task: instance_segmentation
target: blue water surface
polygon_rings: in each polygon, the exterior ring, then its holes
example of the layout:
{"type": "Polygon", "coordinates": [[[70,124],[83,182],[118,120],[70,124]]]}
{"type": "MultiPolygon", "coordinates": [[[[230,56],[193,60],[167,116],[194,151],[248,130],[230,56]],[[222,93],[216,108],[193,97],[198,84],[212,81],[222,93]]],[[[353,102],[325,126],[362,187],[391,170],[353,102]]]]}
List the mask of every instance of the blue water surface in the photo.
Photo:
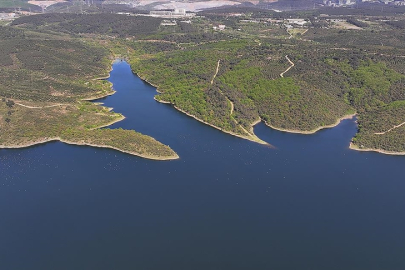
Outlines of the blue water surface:
{"type": "Polygon", "coordinates": [[[356,130],[354,119],[342,121],[337,127],[320,131],[313,135],[290,134],[273,130],[260,123],[255,128],[255,134],[276,147],[272,148],[228,135],[201,123],[175,110],[172,106],[156,102],[153,98],[157,90],[134,75],[126,62],[116,62],[110,78],[117,93],[102,100],[105,105],[125,115],[126,119],[110,127],[132,129],[151,136],[174,149],[181,158],[173,161],[152,161],[107,149],[67,145],[57,141],[24,149],[0,149],[0,270],[158,269],[195,270],[222,269],[355,270],[405,270],[405,157],[349,150],[348,145],[356,130]]]}

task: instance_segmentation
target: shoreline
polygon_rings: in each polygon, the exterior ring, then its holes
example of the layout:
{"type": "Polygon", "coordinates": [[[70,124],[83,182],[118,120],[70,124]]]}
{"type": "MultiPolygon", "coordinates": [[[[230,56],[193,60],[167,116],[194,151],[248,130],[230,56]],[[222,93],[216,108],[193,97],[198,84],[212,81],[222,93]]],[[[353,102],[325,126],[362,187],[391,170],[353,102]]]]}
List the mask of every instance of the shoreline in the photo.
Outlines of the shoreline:
{"type": "MultiPolygon", "coordinates": [[[[193,115],[188,113],[171,103],[166,101],[157,100],[155,96],[154,99],[154,100],[160,103],[167,104],[172,106],[177,110],[190,117],[202,123],[212,127],[223,132],[234,136],[240,138],[244,139],[264,145],[271,146],[273,146],[272,145],[266,142],[255,136],[250,136],[252,137],[240,135],[233,132],[224,130],[221,128],[207,122],[193,115]]],[[[250,127],[253,129],[254,124],[250,127]]],[[[256,124],[260,122],[260,121],[256,123],[256,124]]]]}
{"type": "MultiPolygon", "coordinates": [[[[264,145],[273,146],[270,144],[262,140],[256,136],[255,135],[251,137],[247,136],[240,135],[233,132],[224,130],[197,117],[188,113],[174,105],[173,103],[167,101],[159,100],[157,99],[155,94],[154,99],[154,100],[158,102],[163,104],[167,104],[172,106],[177,110],[183,113],[188,116],[193,118],[198,121],[214,128],[223,132],[234,136],[240,138],[244,139],[264,145]]],[[[162,94],[162,92],[158,90],[158,86],[150,82],[146,79],[134,71],[133,73],[137,76],[143,81],[155,88],[155,89],[158,94],[162,94]]],[[[251,131],[253,131],[253,126],[257,124],[262,120],[260,119],[251,124],[251,131]]]]}
{"type": "Polygon", "coordinates": [[[170,102],[164,101],[156,99],[156,94],[154,97],[154,100],[160,103],[165,104],[174,105],[170,102]]]}
{"type": "Polygon", "coordinates": [[[125,119],[125,116],[123,115],[121,115],[121,117],[106,124],[90,129],[90,130],[94,130],[99,129],[110,126],[125,119]]]}
{"type": "Polygon", "coordinates": [[[27,148],[42,144],[45,144],[49,142],[53,142],[56,141],[64,143],[71,145],[84,146],[88,146],[98,148],[105,148],[115,150],[124,153],[136,156],[143,158],[154,160],[163,160],[161,161],[179,159],[179,156],[174,151],[174,155],[165,157],[155,156],[153,155],[143,154],[135,152],[123,150],[112,146],[104,145],[100,145],[82,142],[75,142],[64,140],[59,137],[52,137],[54,138],[49,138],[33,142],[29,142],[25,144],[19,145],[0,145],[0,149],[12,149],[27,148]]]}
{"type": "MultiPolygon", "coordinates": [[[[133,74],[134,74],[141,79],[141,80],[154,87],[158,93],[163,93],[158,90],[158,86],[152,83],[145,78],[138,74],[139,73],[133,72],[133,74]]],[[[130,65],[131,69],[132,71],[132,68],[130,65]]]]}
{"type": "Polygon", "coordinates": [[[123,59],[121,59],[116,57],[111,61],[110,66],[110,68],[106,76],[94,78],[91,80],[106,80],[110,78],[110,74],[113,69],[113,65],[117,62],[121,60],[123,59]]]}
{"type": "Polygon", "coordinates": [[[251,123],[251,126],[249,131],[252,133],[254,133],[254,126],[260,123],[261,121],[262,123],[262,119],[259,117],[257,120],[251,123]]]}
{"type": "Polygon", "coordinates": [[[273,126],[267,122],[265,120],[264,122],[267,126],[275,130],[281,131],[284,132],[292,133],[296,134],[309,135],[313,134],[321,130],[335,127],[340,124],[340,123],[342,120],[351,119],[356,116],[356,113],[353,114],[345,115],[337,119],[335,123],[328,125],[319,127],[309,131],[305,131],[289,129],[278,128],[273,126]]]}
{"type": "MultiPolygon", "coordinates": [[[[113,85],[110,81],[111,86],[110,87],[111,92],[105,93],[100,96],[94,97],[96,96],[81,99],[79,100],[88,101],[92,101],[110,96],[116,93],[117,92],[113,89],[113,85]]],[[[92,79],[93,80],[105,80],[109,79],[111,75],[110,74],[113,70],[113,66],[116,62],[120,60],[119,58],[115,58],[115,59],[111,61],[109,70],[106,76],[92,79]]],[[[111,110],[113,109],[112,107],[111,110]]]]}
{"type": "MultiPolygon", "coordinates": [[[[298,134],[309,135],[313,134],[323,129],[331,128],[335,127],[340,124],[341,121],[347,119],[351,119],[356,116],[356,112],[352,114],[345,115],[337,119],[335,123],[328,125],[319,127],[315,129],[308,131],[294,130],[278,128],[271,125],[265,121],[260,118],[255,121],[251,123],[250,132],[254,134],[253,130],[254,126],[263,121],[267,126],[271,128],[279,131],[298,134]]],[[[255,142],[265,145],[272,145],[262,140],[256,136],[252,137],[240,135],[233,132],[224,130],[212,124],[208,123],[201,119],[184,111],[176,106],[171,102],[159,100],[154,95],[154,100],[160,103],[172,105],[175,109],[200,122],[210,126],[225,133],[244,139],[255,142]]],[[[158,94],[162,94],[162,92],[158,90],[158,86],[150,82],[138,74],[134,72],[133,73],[137,76],[143,81],[147,83],[155,88],[158,94]]]]}
{"type": "MultiPolygon", "coordinates": [[[[233,132],[224,130],[197,117],[188,113],[174,105],[173,103],[167,101],[159,100],[157,99],[155,94],[154,99],[154,100],[158,102],[163,104],[167,104],[172,106],[177,110],[188,116],[193,118],[198,121],[202,123],[212,127],[223,132],[239,138],[245,139],[254,142],[264,145],[274,147],[270,144],[262,140],[256,136],[255,135],[250,137],[237,134],[233,132]]],[[[132,72],[137,76],[143,81],[155,88],[155,89],[158,94],[162,94],[162,92],[158,90],[158,86],[152,83],[145,78],[139,74],[135,72],[132,72]]],[[[251,124],[251,129],[253,132],[253,126],[257,124],[261,121],[260,117],[257,121],[251,124]]]]}
{"type": "Polygon", "coordinates": [[[401,156],[405,156],[405,152],[401,152],[389,151],[381,149],[365,148],[360,148],[356,145],[355,145],[351,142],[350,141],[349,149],[362,152],[376,152],[382,154],[390,155],[401,156]]]}
{"type": "Polygon", "coordinates": [[[237,137],[244,139],[264,145],[271,146],[273,146],[272,145],[262,140],[256,136],[250,136],[252,137],[240,135],[230,131],[223,130],[223,129],[198,118],[197,117],[186,112],[174,105],[170,103],[169,104],[173,105],[174,108],[179,111],[190,117],[191,117],[200,122],[207,125],[212,127],[223,132],[231,135],[237,137]]]}
{"type": "MultiPolygon", "coordinates": [[[[85,101],[92,101],[105,98],[106,97],[114,95],[116,92],[115,90],[111,89],[113,91],[106,93],[101,94],[103,95],[97,96],[93,96],[86,98],[80,99],[78,100],[85,101]]],[[[95,105],[99,105],[101,104],[97,104],[95,105]]],[[[112,86],[111,87],[112,89],[112,86]]]]}
{"type": "MultiPolygon", "coordinates": [[[[251,131],[254,135],[253,130],[254,126],[262,121],[269,127],[275,130],[283,132],[298,134],[306,135],[310,135],[314,134],[319,131],[324,129],[333,128],[339,125],[342,121],[347,119],[351,119],[357,115],[357,113],[353,113],[351,114],[347,114],[339,118],[333,123],[329,125],[321,126],[311,130],[307,131],[288,129],[278,128],[272,125],[260,118],[251,123],[250,133],[251,131]]],[[[232,132],[226,131],[212,124],[206,122],[200,119],[195,116],[188,113],[179,108],[170,102],[159,100],[154,95],[154,100],[160,103],[172,105],[175,109],[200,122],[223,132],[240,138],[259,143],[265,145],[271,145],[257,137],[256,136],[257,140],[251,137],[236,134],[232,132]]],[[[366,152],[375,152],[383,154],[392,155],[405,155],[405,152],[388,151],[381,149],[377,149],[367,148],[361,149],[350,142],[349,149],[366,152]]],[[[141,77],[138,73],[133,73],[136,75],[142,80],[152,86],[156,88],[157,93],[163,93],[158,90],[158,86],[141,77]]]]}

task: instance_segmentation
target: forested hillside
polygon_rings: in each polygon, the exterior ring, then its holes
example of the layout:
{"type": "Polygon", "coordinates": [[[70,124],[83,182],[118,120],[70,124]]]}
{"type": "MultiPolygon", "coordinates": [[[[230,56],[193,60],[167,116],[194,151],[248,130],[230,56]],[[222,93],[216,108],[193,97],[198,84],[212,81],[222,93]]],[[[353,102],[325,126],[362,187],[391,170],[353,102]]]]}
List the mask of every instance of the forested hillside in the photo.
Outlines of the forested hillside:
{"type": "Polygon", "coordinates": [[[137,54],[132,63],[132,67],[140,76],[157,85],[162,93],[156,97],[158,100],[171,103],[182,110],[206,122],[226,131],[249,137],[254,136],[251,127],[259,118],[274,128],[295,132],[310,133],[322,127],[333,125],[339,118],[357,112],[361,127],[355,141],[360,142],[363,148],[379,148],[403,151],[404,136],[395,136],[391,134],[381,134],[378,140],[367,135],[371,128],[367,116],[372,115],[375,122],[387,125],[392,122],[393,126],[405,121],[402,114],[390,113],[390,122],[386,122],[387,113],[383,114],[392,103],[405,99],[405,64],[401,36],[392,31],[385,29],[379,32],[363,31],[341,31],[317,29],[309,29],[305,37],[315,41],[300,39],[286,40],[282,41],[278,36],[262,38],[254,41],[248,38],[235,37],[233,32],[226,36],[222,32],[222,41],[213,42],[209,35],[205,40],[193,40],[189,38],[190,33],[173,35],[170,40],[178,45],[178,49],[172,44],[172,48],[160,51],[148,49],[154,44],[135,42],[132,47],[137,54]],[[390,46],[379,46],[382,41],[390,46]],[[218,74],[214,77],[218,63],[218,74]],[[381,139],[387,141],[380,144],[381,139]]]}
{"type": "Polygon", "coordinates": [[[405,37],[401,29],[402,20],[381,17],[365,18],[360,15],[351,15],[344,19],[329,19],[328,15],[318,19],[319,13],[309,11],[305,13],[278,13],[253,10],[237,16],[228,16],[225,8],[217,12],[207,11],[203,13],[207,17],[198,17],[189,21],[177,20],[174,26],[162,26],[159,18],[108,14],[82,15],[67,14],[61,15],[48,14],[21,18],[13,21],[13,28],[5,28],[3,44],[4,56],[1,61],[8,67],[3,74],[5,81],[13,82],[12,77],[7,77],[13,65],[45,73],[41,80],[32,79],[23,74],[22,87],[26,87],[29,80],[35,92],[19,91],[18,82],[13,92],[7,92],[7,86],[2,90],[5,97],[37,99],[48,97],[54,102],[70,100],[94,93],[86,88],[102,90],[94,85],[83,85],[84,77],[89,78],[107,65],[105,61],[106,49],[116,52],[129,59],[134,72],[144,79],[158,86],[157,100],[173,104],[176,108],[210,125],[229,133],[255,141],[260,142],[253,132],[252,126],[258,121],[265,121],[270,127],[293,132],[312,133],[324,127],[334,126],[340,118],[357,113],[359,124],[359,131],[353,143],[360,148],[382,149],[389,151],[404,151],[405,137],[400,134],[405,118],[401,112],[405,98],[405,50],[403,46],[405,37]],[[24,43],[27,34],[33,31],[44,36],[62,32],[66,40],[48,40],[36,39],[28,44],[24,43]],[[302,27],[285,27],[291,16],[302,16],[309,25],[302,27]],[[87,63],[95,68],[90,74],[74,72],[86,69],[87,63]],[[68,88],[61,84],[78,75],[77,83],[70,83],[68,88]],[[63,90],[66,95],[50,95],[55,88],[63,90]],[[42,48],[53,52],[57,57],[42,55],[42,48]],[[219,24],[225,25],[226,29],[219,31],[212,30],[219,24]],[[16,48],[7,43],[11,40],[20,40],[16,48]],[[47,81],[52,87],[44,88],[39,84],[47,81]],[[91,55],[83,56],[91,45],[91,55]],[[348,25],[357,27],[349,30],[342,28],[348,25]],[[275,16],[276,22],[265,17],[275,16]],[[40,59],[36,63],[28,59],[40,59]],[[17,29],[27,29],[27,33],[17,29]],[[82,53],[76,57],[75,52],[82,53]]]}
{"type": "Polygon", "coordinates": [[[183,110],[201,119],[222,129],[242,135],[250,135],[245,132],[250,131],[251,125],[260,118],[276,128],[306,131],[310,131],[322,126],[333,124],[336,119],[354,111],[338,96],[344,93],[335,93],[321,90],[317,85],[310,80],[305,80],[305,76],[301,71],[298,75],[281,78],[280,74],[288,68],[290,64],[285,57],[285,53],[292,52],[269,43],[259,45],[255,42],[239,40],[232,40],[194,46],[180,51],[172,51],[146,58],[132,62],[133,70],[152,83],[159,85],[159,90],[163,92],[156,99],[171,103],[183,110]],[[217,76],[213,79],[218,63],[219,67],[217,76]]]}

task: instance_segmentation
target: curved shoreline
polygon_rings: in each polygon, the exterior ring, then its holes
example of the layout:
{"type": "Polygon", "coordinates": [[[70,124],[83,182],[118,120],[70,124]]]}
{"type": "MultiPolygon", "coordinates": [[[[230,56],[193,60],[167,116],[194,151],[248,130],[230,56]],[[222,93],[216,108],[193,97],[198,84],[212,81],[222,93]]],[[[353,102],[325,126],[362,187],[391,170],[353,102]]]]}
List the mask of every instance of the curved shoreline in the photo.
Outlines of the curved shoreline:
{"type": "Polygon", "coordinates": [[[91,130],[94,130],[99,129],[110,126],[125,119],[125,116],[123,115],[121,115],[121,117],[114,120],[106,124],[93,128],[89,129],[91,130]]]}
{"type": "Polygon", "coordinates": [[[52,137],[54,138],[49,138],[41,140],[20,145],[0,145],[0,149],[13,149],[26,148],[54,141],[57,141],[71,145],[83,146],[87,146],[99,148],[106,148],[115,150],[124,153],[137,156],[140,157],[153,160],[172,160],[179,159],[179,156],[175,153],[174,155],[165,157],[150,155],[146,154],[142,154],[135,152],[123,150],[112,146],[104,145],[100,145],[82,142],[75,142],[64,140],[59,137],[52,137]]]}
{"type": "MultiPolygon", "coordinates": [[[[190,117],[191,117],[198,121],[214,128],[228,134],[244,139],[261,144],[271,146],[269,143],[264,141],[257,137],[252,137],[240,135],[233,132],[224,130],[221,128],[207,122],[191,114],[190,114],[179,108],[170,102],[164,101],[159,100],[154,97],[154,100],[160,103],[172,105],[175,109],[190,117]]],[[[253,126],[258,123],[261,121],[257,122],[253,125],[251,127],[253,130],[253,126]]]]}
{"type": "MultiPolygon", "coordinates": [[[[188,116],[193,118],[198,121],[214,128],[228,134],[244,139],[264,145],[273,146],[270,144],[262,140],[256,136],[252,136],[252,137],[240,135],[233,132],[224,130],[221,128],[207,122],[191,114],[190,114],[179,108],[172,103],[167,101],[159,100],[154,95],[154,100],[160,103],[172,105],[175,109],[183,113],[188,116]]],[[[156,92],[160,94],[162,93],[162,92],[158,90],[158,86],[152,83],[142,76],[140,74],[133,72],[136,76],[137,76],[143,81],[155,88],[156,92]]],[[[251,124],[251,129],[253,132],[253,126],[257,124],[262,120],[260,118],[259,120],[251,124]]]]}
{"type": "MultiPolygon", "coordinates": [[[[340,124],[341,121],[347,119],[352,119],[356,114],[357,113],[351,114],[342,116],[342,117],[337,119],[335,123],[328,125],[319,127],[315,129],[308,131],[295,130],[278,128],[271,125],[265,121],[260,118],[252,123],[250,130],[253,134],[253,127],[262,121],[269,127],[276,130],[284,132],[300,134],[308,135],[313,134],[323,129],[331,128],[335,127],[340,124]]],[[[175,109],[193,118],[198,121],[210,126],[223,132],[240,138],[259,143],[265,145],[272,145],[268,143],[255,136],[257,139],[252,138],[250,137],[237,134],[236,133],[224,130],[212,124],[208,123],[201,119],[195,116],[188,113],[174,105],[173,103],[166,101],[158,100],[154,95],[154,100],[160,103],[172,105],[175,109]]],[[[150,82],[146,79],[140,75],[134,72],[135,75],[139,77],[143,81],[144,81],[150,85],[155,88],[157,93],[161,94],[162,92],[158,90],[158,86],[150,82]]]]}
{"type": "MultiPolygon", "coordinates": [[[[106,97],[111,96],[116,93],[116,91],[112,89],[113,90],[110,92],[104,93],[99,96],[93,96],[81,99],[79,100],[86,101],[93,101],[99,99],[105,98],[106,97]]],[[[110,87],[112,88],[112,86],[110,87]]]]}
{"type": "Polygon", "coordinates": [[[390,155],[401,156],[405,156],[405,152],[401,152],[389,151],[381,149],[365,148],[360,148],[356,145],[355,145],[351,142],[349,146],[349,149],[357,151],[366,152],[376,152],[382,154],[390,155]]]}
{"type": "MultiPolygon", "coordinates": [[[[124,153],[148,159],[155,160],[162,160],[160,161],[169,160],[174,160],[180,158],[177,153],[172,150],[174,154],[169,156],[164,157],[138,153],[139,152],[128,151],[111,146],[94,144],[82,142],[73,142],[61,139],[60,137],[53,137],[18,145],[0,145],[0,149],[11,149],[26,148],[41,144],[44,144],[48,142],[57,141],[72,145],[85,146],[100,148],[106,148],[115,150],[124,153]]],[[[99,96],[96,96],[80,99],[77,100],[87,101],[91,101],[107,97],[112,95],[117,92],[113,89],[113,85],[111,82],[110,92],[103,93],[99,96]]],[[[110,126],[125,119],[125,116],[121,114],[121,117],[110,122],[97,127],[90,130],[94,130],[110,126]]],[[[105,80],[110,78],[110,74],[113,69],[112,65],[117,61],[117,59],[113,61],[111,65],[107,76],[102,78],[97,78],[93,80],[105,80]]],[[[58,104],[56,105],[51,105],[51,107],[56,107],[62,104],[58,104]]],[[[26,106],[19,104],[18,105],[29,108],[31,106],[26,106]]],[[[114,108],[108,108],[110,112],[114,108]]],[[[101,106],[102,103],[96,105],[101,106]]]]}
{"type": "Polygon", "coordinates": [[[193,118],[198,121],[214,128],[228,134],[244,139],[261,144],[270,146],[272,145],[268,143],[255,136],[246,136],[240,135],[230,131],[223,130],[223,129],[198,118],[197,117],[186,112],[176,106],[172,104],[175,109],[187,115],[188,116],[193,118]]]}
{"type": "Polygon", "coordinates": [[[326,129],[335,127],[340,124],[341,121],[347,119],[351,119],[357,115],[355,114],[350,114],[341,117],[337,119],[335,123],[328,125],[319,127],[309,131],[305,131],[288,129],[278,128],[273,126],[267,122],[265,120],[264,122],[267,126],[275,130],[285,132],[298,134],[309,135],[313,134],[323,129],[326,129]]]}
{"type": "MultiPolygon", "coordinates": [[[[85,143],[80,143],[65,141],[59,138],[53,140],[49,140],[44,142],[54,141],[58,141],[69,144],[73,145],[84,146],[89,146],[99,148],[106,148],[115,150],[124,153],[148,159],[154,160],[158,160],[162,161],[179,159],[180,158],[177,153],[173,151],[175,155],[164,157],[141,154],[140,153],[123,150],[115,147],[102,145],[91,144],[85,143]]],[[[88,101],[92,101],[104,98],[112,95],[117,92],[113,89],[113,85],[111,82],[111,92],[106,93],[100,96],[95,96],[81,100],[88,101]]],[[[118,62],[118,58],[112,61],[109,72],[108,71],[108,76],[94,79],[95,80],[107,80],[111,76],[110,74],[113,69],[113,65],[118,62]]],[[[123,114],[122,117],[113,121],[109,123],[93,129],[93,130],[102,128],[110,126],[125,119],[123,114]]],[[[109,108],[111,112],[114,108],[109,108]]],[[[27,146],[27,147],[35,145],[35,144],[27,146]]]]}
{"type": "MultiPolygon", "coordinates": [[[[250,131],[253,133],[254,126],[263,121],[267,126],[275,130],[291,133],[306,135],[311,135],[323,129],[333,128],[340,124],[341,121],[347,119],[351,119],[357,115],[355,114],[350,114],[337,119],[335,123],[328,125],[319,127],[310,131],[291,130],[287,129],[283,129],[272,126],[265,121],[260,118],[251,124],[250,131]]],[[[170,102],[158,100],[155,96],[154,99],[158,102],[171,105],[177,110],[198,121],[228,134],[244,139],[261,144],[270,146],[274,147],[269,143],[264,141],[257,137],[252,137],[240,135],[230,131],[223,130],[223,129],[198,118],[195,116],[190,114],[179,108],[170,102]]]]}
{"type": "MultiPolygon", "coordinates": [[[[356,116],[356,113],[345,115],[337,119],[335,123],[328,125],[319,127],[309,131],[278,128],[272,125],[260,118],[252,123],[250,130],[253,134],[253,127],[262,121],[269,127],[275,130],[291,133],[306,135],[310,135],[315,133],[321,130],[335,127],[340,124],[342,120],[351,119],[356,116]]],[[[256,137],[257,139],[252,138],[247,136],[240,135],[229,131],[224,130],[212,124],[206,122],[199,118],[184,111],[176,106],[170,102],[159,100],[154,95],[154,100],[160,103],[172,105],[175,109],[200,122],[210,126],[225,133],[244,139],[266,145],[272,145],[256,137]]],[[[380,149],[373,149],[369,148],[361,149],[356,146],[352,143],[350,143],[349,148],[353,150],[362,151],[371,151],[391,155],[405,155],[405,152],[400,152],[388,151],[380,149]]],[[[139,74],[135,72],[132,72],[136,75],[143,81],[154,87],[157,93],[163,93],[158,90],[158,85],[155,85],[139,74]]]]}
{"type": "MultiPolygon", "coordinates": [[[[110,81],[111,86],[110,87],[110,92],[104,93],[99,96],[94,96],[86,98],[81,99],[81,100],[86,101],[91,101],[104,98],[112,95],[116,93],[117,92],[113,89],[113,85],[110,81]]],[[[108,72],[106,76],[95,78],[91,80],[105,80],[109,79],[111,75],[110,74],[113,70],[113,65],[120,60],[119,58],[115,58],[115,59],[111,61],[110,67],[108,72]]]]}

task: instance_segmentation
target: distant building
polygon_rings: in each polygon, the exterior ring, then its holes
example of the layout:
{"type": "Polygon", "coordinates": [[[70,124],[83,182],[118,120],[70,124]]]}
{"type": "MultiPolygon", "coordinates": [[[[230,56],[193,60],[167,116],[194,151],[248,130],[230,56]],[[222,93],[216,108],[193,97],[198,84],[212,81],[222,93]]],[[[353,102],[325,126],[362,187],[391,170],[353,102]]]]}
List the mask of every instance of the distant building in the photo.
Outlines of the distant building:
{"type": "Polygon", "coordinates": [[[303,26],[308,23],[305,19],[287,19],[287,20],[290,25],[294,25],[303,26]]]}
{"type": "Polygon", "coordinates": [[[283,24],[284,22],[284,20],[280,19],[268,19],[267,22],[275,24],[283,24]]]}
{"type": "Polygon", "coordinates": [[[216,30],[221,30],[221,31],[225,29],[227,27],[224,25],[219,25],[217,26],[213,26],[213,29],[216,30]]]}
{"type": "Polygon", "coordinates": [[[155,16],[170,16],[172,15],[172,11],[163,11],[160,10],[156,11],[150,11],[150,15],[155,16]]]}
{"type": "MultiPolygon", "coordinates": [[[[331,7],[338,6],[345,6],[352,5],[356,4],[356,0],[324,0],[323,3],[324,5],[329,6],[333,6],[331,7]]],[[[368,1],[372,1],[374,0],[370,0],[368,1]]],[[[369,0],[365,0],[367,1],[369,0]]]]}
{"type": "Polygon", "coordinates": [[[240,20],[240,22],[249,23],[260,23],[260,21],[258,20],[240,20]]]}
{"type": "Polygon", "coordinates": [[[168,20],[163,20],[161,23],[162,26],[176,26],[177,24],[178,23],[174,20],[172,21],[168,20]]]}
{"type": "Polygon", "coordinates": [[[0,20],[11,20],[15,18],[16,18],[17,14],[16,16],[16,13],[0,13],[0,20]]]}
{"type": "MultiPolygon", "coordinates": [[[[161,17],[182,17],[187,16],[186,10],[184,9],[176,9],[172,10],[160,10],[150,11],[150,15],[152,16],[161,17]]],[[[191,13],[190,16],[192,16],[191,13]]]]}
{"type": "MultiPolygon", "coordinates": [[[[394,1],[393,4],[399,6],[404,6],[405,4],[405,2],[403,1],[394,1]]],[[[390,3],[385,3],[388,4],[390,3]]]]}
{"type": "Polygon", "coordinates": [[[173,15],[182,15],[182,16],[186,15],[186,10],[184,9],[175,9],[173,13],[173,15]]]}

